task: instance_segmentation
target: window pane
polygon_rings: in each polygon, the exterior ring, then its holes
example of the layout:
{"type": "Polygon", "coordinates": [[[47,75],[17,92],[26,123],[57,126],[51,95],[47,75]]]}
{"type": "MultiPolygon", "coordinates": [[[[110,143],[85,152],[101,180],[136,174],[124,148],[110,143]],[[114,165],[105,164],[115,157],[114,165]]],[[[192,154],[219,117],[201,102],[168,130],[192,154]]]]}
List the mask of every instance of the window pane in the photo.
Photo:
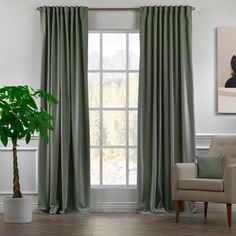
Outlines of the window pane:
{"type": "Polygon", "coordinates": [[[100,67],[100,37],[99,33],[89,33],[88,42],[88,70],[98,70],[100,67]]]}
{"type": "Polygon", "coordinates": [[[122,33],[104,33],[103,36],[103,69],[112,70],[117,70],[126,69],[126,34],[122,33]]]}
{"type": "Polygon", "coordinates": [[[108,185],[125,185],[126,183],[126,151],[127,150],[119,148],[121,149],[103,149],[103,184],[108,185]]]}
{"type": "Polygon", "coordinates": [[[139,70],[139,56],[140,52],[139,39],[139,34],[137,33],[129,33],[129,69],[132,70],[139,70]]]}
{"type": "Polygon", "coordinates": [[[124,73],[104,73],[103,76],[103,106],[106,107],[125,107],[126,105],[126,74],[124,73]]]}
{"type": "Polygon", "coordinates": [[[89,99],[89,107],[92,108],[98,108],[100,104],[99,99],[100,101],[100,92],[99,77],[99,73],[88,73],[88,81],[89,99]]]}
{"type": "Polygon", "coordinates": [[[89,101],[90,115],[91,172],[91,185],[100,185],[101,181],[105,185],[126,185],[128,179],[129,185],[136,185],[137,171],[137,122],[138,90],[139,50],[139,33],[106,32],[100,33],[89,33],[88,58],[88,71],[89,101]],[[129,158],[129,169],[127,170],[127,165],[126,154],[129,158]],[[99,147],[102,142],[102,153],[99,147]],[[127,147],[127,141],[132,147],[127,147]],[[100,133],[102,127],[102,137],[100,133]],[[100,169],[102,159],[102,168],[100,169]],[[126,87],[127,81],[129,86],[126,87]],[[102,46],[100,40],[102,38],[102,46]],[[127,72],[128,74],[128,82],[127,79],[127,72]],[[130,110],[126,109],[133,108],[130,110]]]}
{"type": "Polygon", "coordinates": [[[104,111],[103,114],[103,145],[125,145],[126,143],[126,112],[124,111],[104,111]]]}
{"type": "Polygon", "coordinates": [[[137,149],[135,148],[131,148],[133,149],[129,149],[129,184],[132,185],[136,185],[137,183],[137,149]]]}
{"type": "Polygon", "coordinates": [[[99,185],[100,183],[100,153],[99,149],[95,148],[91,148],[90,151],[90,158],[91,162],[90,164],[91,172],[90,170],[91,176],[91,185],[99,185]]]}
{"type": "Polygon", "coordinates": [[[129,107],[137,108],[138,106],[138,80],[139,78],[138,73],[129,73],[129,107]]]}
{"type": "Polygon", "coordinates": [[[137,111],[129,111],[129,145],[137,145],[137,111]]]}
{"type": "Polygon", "coordinates": [[[99,111],[90,111],[89,116],[90,114],[89,120],[90,118],[90,145],[92,146],[96,146],[94,145],[98,146],[99,145],[100,131],[99,126],[100,128],[100,124],[99,111]]]}

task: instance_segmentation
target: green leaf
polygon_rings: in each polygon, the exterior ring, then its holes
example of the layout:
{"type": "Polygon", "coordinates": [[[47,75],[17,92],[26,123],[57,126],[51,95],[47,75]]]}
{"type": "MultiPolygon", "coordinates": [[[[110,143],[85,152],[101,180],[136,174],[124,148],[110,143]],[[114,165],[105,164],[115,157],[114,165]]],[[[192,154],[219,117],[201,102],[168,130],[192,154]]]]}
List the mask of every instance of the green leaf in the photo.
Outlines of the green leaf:
{"type": "Polygon", "coordinates": [[[47,143],[48,143],[48,135],[46,131],[46,129],[41,126],[37,127],[39,128],[39,132],[42,139],[47,143]]]}
{"type": "Polygon", "coordinates": [[[42,98],[43,97],[45,98],[50,105],[57,104],[58,104],[58,100],[52,95],[46,92],[39,90],[35,92],[36,95],[42,98]]]}
{"type": "Polygon", "coordinates": [[[33,98],[29,96],[28,99],[28,103],[32,108],[37,109],[37,106],[33,98]]]}
{"type": "Polygon", "coordinates": [[[39,108],[37,105],[36,99],[45,98],[44,104],[54,105],[58,103],[57,99],[49,93],[45,92],[41,90],[35,90],[25,85],[23,86],[5,86],[0,89],[0,139],[3,144],[7,146],[8,138],[10,138],[15,145],[18,139],[26,138],[26,143],[29,143],[31,139],[31,135],[36,131],[39,132],[43,139],[47,142],[48,140],[48,130],[53,130],[53,126],[50,123],[53,119],[52,115],[47,112],[44,108],[39,108]]]}
{"type": "Polygon", "coordinates": [[[29,143],[31,138],[31,134],[29,133],[27,133],[26,136],[26,143],[28,144],[29,143]]]}
{"type": "Polygon", "coordinates": [[[46,97],[48,102],[52,105],[54,104],[58,104],[58,100],[53,96],[49,94],[48,93],[46,97]]]}
{"type": "Polygon", "coordinates": [[[8,142],[8,136],[3,132],[1,132],[0,135],[1,142],[2,142],[4,146],[7,146],[8,142]]]}
{"type": "Polygon", "coordinates": [[[12,141],[13,145],[16,145],[17,143],[17,134],[13,134],[12,137],[12,141]]]}
{"type": "Polygon", "coordinates": [[[9,87],[5,86],[1,88],[0,89],[0,93],[4,93],[9,89],[7,88],[9,87]]]}

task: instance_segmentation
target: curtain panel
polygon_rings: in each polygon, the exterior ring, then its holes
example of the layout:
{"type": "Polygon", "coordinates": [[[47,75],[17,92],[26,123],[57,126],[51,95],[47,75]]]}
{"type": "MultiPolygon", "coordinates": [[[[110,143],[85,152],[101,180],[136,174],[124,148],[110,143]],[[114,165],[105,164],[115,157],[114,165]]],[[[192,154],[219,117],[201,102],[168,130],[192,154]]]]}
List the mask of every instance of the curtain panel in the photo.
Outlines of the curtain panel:
{"type": "Polygon", "coordinates": [[[188,6],[155,6],[153,7],[141,7],[140,12],[140,68],[139,91],[138,138],[138,184],[137,188],[138,194],[137,210],[140,212],[158,212],[163,210],[170,211],[174,211],[174,203],[171,197],[171,167],[174,162],[189,162],[193,160],[195,155],[195,139],[194,118],[193,95],[192,56],[192,7],[188,6]]]}
{"type": "Polygon", "coordinates": [[[52,93],[59,101],[59,105],[48,108],[43,100],[41,105],[54,116],[54,131],[50,132],[49,145],[40,140],[39,147],[39,208],[44,211],[52,214],[70,212],[87,212],[89,205],[90,179],[90,153],[89,130],[88,93],[87,70],[88,40],[88,9],[85,7],[40,7],[41,18],[42,40],[42,59],[41,88],[45,91],[52,93]]]}

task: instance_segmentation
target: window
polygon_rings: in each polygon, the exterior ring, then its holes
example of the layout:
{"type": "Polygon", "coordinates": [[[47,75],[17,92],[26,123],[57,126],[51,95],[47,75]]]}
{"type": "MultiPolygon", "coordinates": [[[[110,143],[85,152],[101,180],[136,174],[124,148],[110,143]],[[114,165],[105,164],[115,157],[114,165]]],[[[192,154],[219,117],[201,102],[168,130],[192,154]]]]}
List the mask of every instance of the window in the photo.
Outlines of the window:
{"type": "Polygon", "coordinates": [[[138,80],[139,58],[139,34],[135,32],[89,32],[89,39],[88,70],[89,92],[90,128],[91,156],[91,185],[136,185],[137,167],[137,116],[138,94],[138,80]]]}

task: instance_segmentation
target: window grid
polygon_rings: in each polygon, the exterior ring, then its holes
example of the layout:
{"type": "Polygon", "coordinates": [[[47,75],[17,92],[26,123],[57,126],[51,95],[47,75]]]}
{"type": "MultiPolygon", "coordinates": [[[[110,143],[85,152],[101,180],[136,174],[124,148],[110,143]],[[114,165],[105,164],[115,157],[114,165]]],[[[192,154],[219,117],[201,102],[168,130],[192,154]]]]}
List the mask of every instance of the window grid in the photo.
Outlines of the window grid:
{"type": "Polygon", "coordinates": [[[100,35],[100,70],[100,105],[100,137],[99,135],[100,143],[100,185],[103,185],[103,108],[102,110],[103,106],[103,75],[103,40],[102,33],[98,34],[100,35]]]}
{"type": "MultiPolygon", "coordinates": [[[[129,42],[128,33],[126,33],[126,147],[130,146],[129,145],[129,109],[128,111],[129,105],[129,83],[128,79],[129,73],[129,42]]],[[[126,148],[126,185],[129,185],[129,150],[130,149],[126,148]]]]}
{"type": "Polygon", "coordinates": [[[139,73],[139,70],[129,70],[129,33],[138,33],[136,32],[111,32],[112,33],[126,33],[126,70],[109,70],[103,69],[103,33],[111,33],[107,31],[102,32],[90,32],[93,33],[98,33],[100,40],[100,53],[99,70],[93,70],[89,69],[87,73],[99,73],[100,78],[99,79],[100,84],[99,88],[100,94],[99,102],[100,107],[96,108],[97,107],[89,107],[89,111],[99,111],[99,129],[100,133],[99,140],[99,145],[91,145],[90,148],[93,149],[99,149],[100,153],[100,185],[92,185],[99,188],[99,186],[116,187],[133,186],[129,184],[129,150],[133,148],[137,149],[137,145],[129,145],[129,115],[130,111],[138,111],[138,108],[133,107],[129,107],[129,73],[139,73]],[[103,185],[103,149],[125,149],[126,153],[126,185],[103,185]],[[122,108],[112,107],[107,108],[103,106],[103,73],[126,73],[126,107],[122,108]],[[103,111],[126,111],[126,145],[103,145],[103,111]]]}

